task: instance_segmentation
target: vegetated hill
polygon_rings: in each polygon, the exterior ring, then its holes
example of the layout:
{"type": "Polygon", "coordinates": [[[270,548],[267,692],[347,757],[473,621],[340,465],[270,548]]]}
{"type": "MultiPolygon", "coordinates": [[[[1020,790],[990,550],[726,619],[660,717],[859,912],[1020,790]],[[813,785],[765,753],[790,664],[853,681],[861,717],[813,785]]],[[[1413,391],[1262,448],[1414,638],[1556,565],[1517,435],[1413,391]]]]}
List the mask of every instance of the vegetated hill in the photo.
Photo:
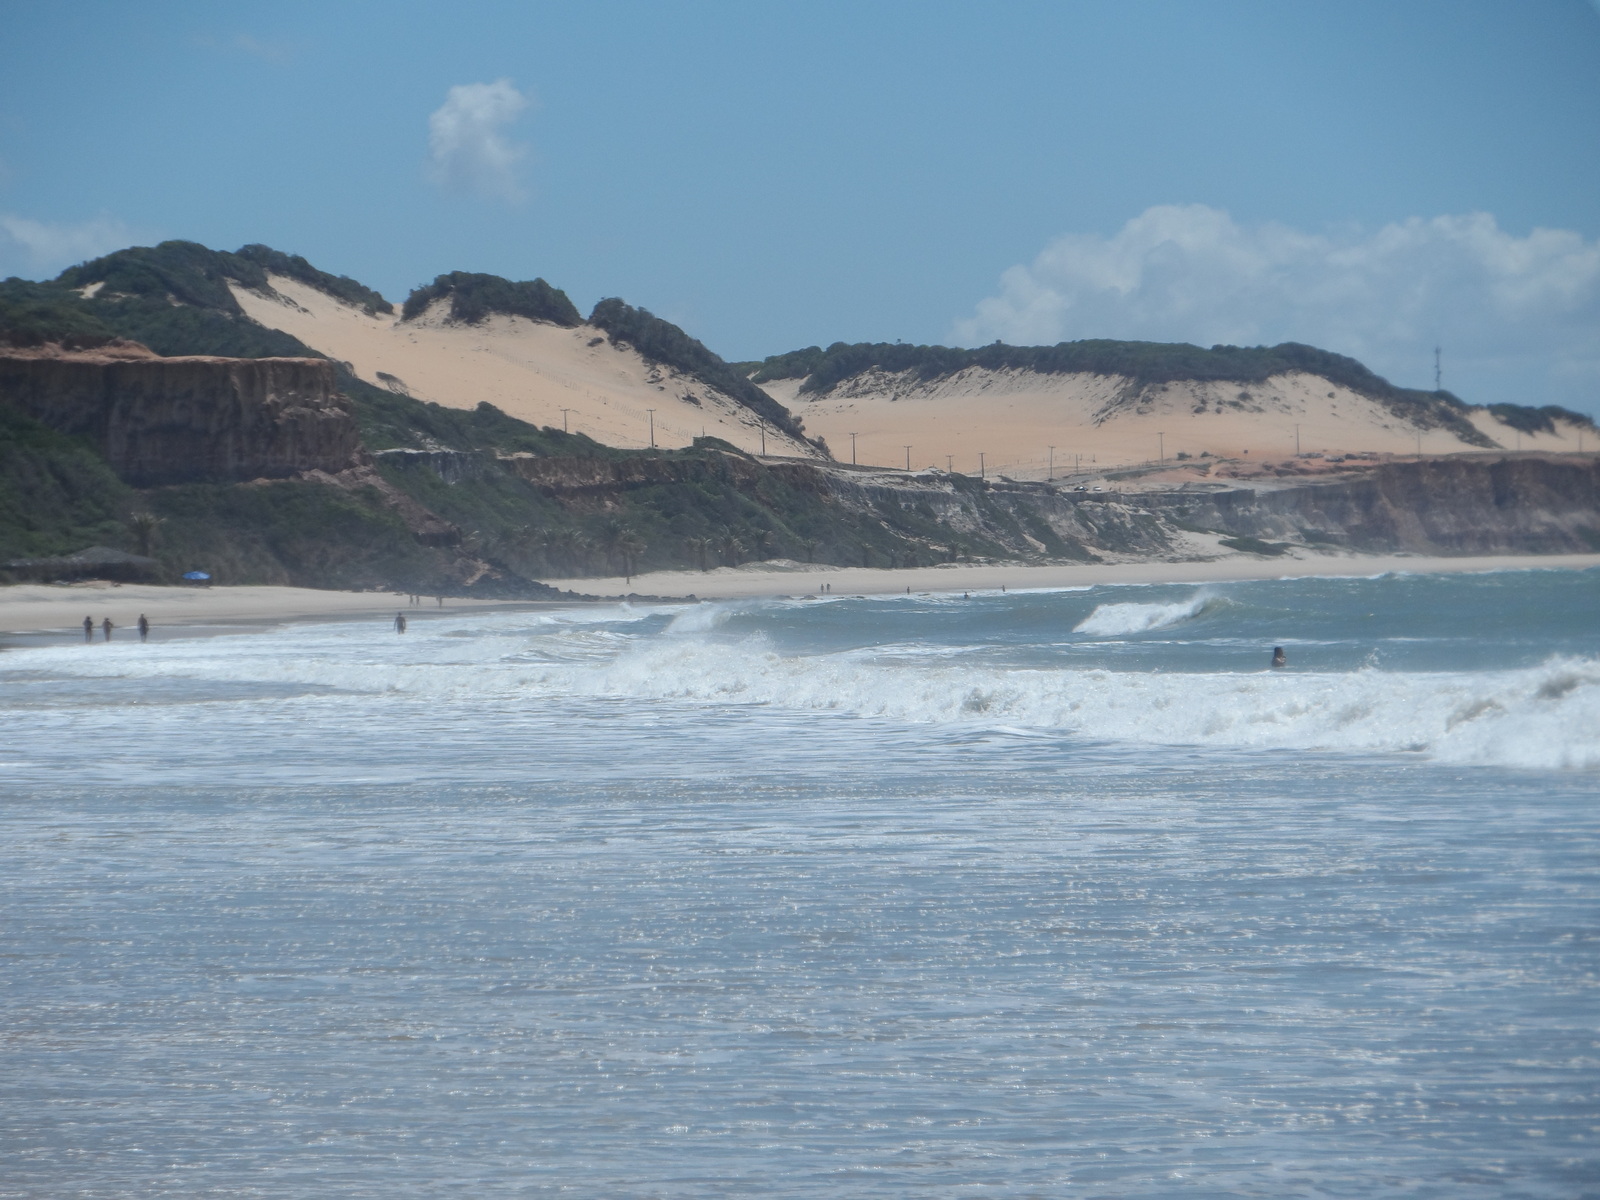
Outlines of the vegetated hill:
{"type": "Polygon", "coordinates": [[[734,398],[775,426],[798,439],[804,437],[802,428],[789,411],[697,340],[678,327],[641,308],[635,308],[616,298],[600,300],[591,313],[588,323],[607,332],[613,342],[631,346],[647,359],[673,368],[734,398]]]}
{"type": "Polygon", "coordinates": [[[480,323],[496,312],[574,328],[583,322],[581,316],[566,294],[540,278],[529,281],[514,282],[494,275],[458,271],[437,276],[432,283],[413,290],[403,306],[402,317],[408,320],[421,316],[435,300],[448,298],[450,320],[468,323],[480,323]]]}
{"type": "Polygon", "coordinates": [[[962,457],[961,469],[977,467],[975,450],[984,449],[990,468],[1042,478],[1060,463],[1128,464],[1167,455],[1257,455],[1301,452],[1439,452],[1512,445],[1519,433],[1542,435],[1526,448],[1572,449],[1577,431],[1593,427],[1588,418],[1565,410],[1507,405],[1476,409],[1450,393],[1398,388],[1351,358],[1294,342],[1266,348],[1088,340],[1034,348],[994,344],[973,349],[879,343],[809,348],[738,366],[827,436],[858,433],[864,462],[896,462],[905,443],[937,463],[962,457]]]}
{"type": "Polygon", "coordinates": [[[812,395],[827,392],[846,380],[873,371],[909,375],[924,383],[940,380],[969,369],[1023,372],[1041,375],[1087,374],[1122,377],[1137,386],[1185,381],[1261,383],[1274,376],[1298,372],[1315,375],[1401,410],[1427,416],[1431,423],[1454,429],[1470,444],[1487,444],[1462,416],[1469,406],[1450,393],[1397,388],[1353,358],[1298,343],[1284,343],[1271,347],[1214,346],[1208,349],[1186,343],[1162,343],[1094,339],[1022,348],[997,342],[975,349],[884,343],[832,344],[825,351],[816,347],[767,358],[751,375],[754,382],[790,378],[801,378],[800,392],[812,395]]]}
{"type": "MultiPolygon", "coordinates": [[[[367,384],[335,364],[381,479],[461,530],[462,550],[510,580],[544,574],[607,574],[619,568],[713,565],[781,556],[847,564],[932,562],[956,553],[1010,554],[1033,545],[1004,510],[959,532],[887,498],[843,505],[810,475],[792,479],[712,437],[673,451],[628,451],[516,419],[486,403],[465,409],[435,404],[367,384]]],[[[118,479],[91,445],[8,410],[7,419],[23,432],[0,465],[0,560],[65,553],[99,542],[155,555],[170,578],[197,566],[224,583],[291,583],[314,586],[383,586],[456,593],[466,585],[453,568],[460,555],[447,547],[421,544],[377,492],[295,480],[231,485],[199,482],[139,490],[118,479]]],[[[31,346],[81,339],[95,344],[144,334],[169,355],[316,356],[312,347],[222,305],[208,285],[237,267],[227,257],[198,255],[185,243],[171,257],[156,255],[102,273],[109,278],[147,272],[143,289],[120,293],[14,280],[0,284],[0,339],[31,346]],[[206,305],[174,301],[180,291],[206,305]]],[[[611,304],[601,314],[622,341],[644,340],[660,353],[711,372],[724,365],[674,327],[625,305],[611,304]]]]}
{"type": "Polygon", "coordinates": [[[393,312],[393,306],[375,291],[346,276],[335,276],[319,270],[301,256],[289,255],[260,244],[250,244],[233,253],[212,250],[198,243],[176,240],[153,247],[131,247],[63,271],[56,282],[73,289],[93,288],[110,294],[171,299],[181,303],[238,315],[243,315],[226,283],[230,280],[257,290],[268,289],[268,272],[302,281],[338,298],[373,312],[393,312]]]}
{"type": "Polygon", "coordinates": [[[426,314],[437,301],[448,300],[449,321],[480,326],[496,313],[571,328],[586,324],[605,333],[613,346],[637,352],[647,363],[656,364],[733,399],[777,431],[803,442],[805,434],[791,414],[742,374],[731,369],[725,361],[679,327],[642,308],[636,308],[617,298],[602,299],[585,322],[564,292],[539,279],[518,282],[483,273],[453,272],[413,291],[402,308],[402,321],[414,321],[426,314]]]}

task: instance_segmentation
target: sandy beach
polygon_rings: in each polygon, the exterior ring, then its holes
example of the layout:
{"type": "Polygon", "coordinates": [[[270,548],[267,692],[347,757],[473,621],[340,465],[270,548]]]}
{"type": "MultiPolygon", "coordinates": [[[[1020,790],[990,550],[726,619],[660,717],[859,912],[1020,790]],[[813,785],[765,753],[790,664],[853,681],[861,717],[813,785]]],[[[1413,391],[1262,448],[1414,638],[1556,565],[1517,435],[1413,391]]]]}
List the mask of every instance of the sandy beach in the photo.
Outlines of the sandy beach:
{"type": "Polygon", "coordinates": [[[1028,565],[1019,564],[959,565],[891,570],[766,563],[708,571],[656,572],[632,577],[550,580],[554,586],[599,595],[695,596],[702,600],[814,594],[829,584],[834,595],[972,591],[1006,589],[1081,587],[1116,584],[1201,583],[1320,576],[1371,576],[1387,572],[1448,573],[1538,569],[1584,569],[1600,567],[1600,554],[1459,557],[1308,555],[1267,559],[1243,554],[1209,561],[1028,565]]]}
{"type": "MultiPolygon", "coordinates": [[[[659,572],[624,578],[584,578],[548,581],[564,590],[605,599],[629,596],[714,600],[819,594],[826,587],[835,595],[949,592],[1129,584],[1202,583],[1319,576],[1370,576],[1387,572],[1450,573],[1537,569],[1587,569],[1600,567],[1600,554],[1463,557],[1379,556],[1312,556],[1272,559],[1238,556],[1207,561],[1032,565],[958,565],[897,570],[814,566],[781,561],[708,571],[659,572]]],[[[180,629],[190,635],[201,630],[322,619],[367,619],[388,623],[397,611],[424,618],[444,612],[561,606],[563,601],[524,602],[447,598],[442,608],[429,596],[420,608],[409,608],[406,595],[262,586],[195,588],[94,582],[74,585],[17,585],[0,588],[0,636],[80,639],[83,617],[93,618],[98,642],[102,619],[111,618],[117,639],[136,637],[135,626],[141,612],[150,619],[157,639],[180,629]]]]}
{"type": "Polygon", "coordinates": [[[443,612],[502,607],[547,607],[550,602],[513,603],[504,601],[446,598],[442,607],[430,595],[419,608],[409,608],[406,594],[337,591],[273,586],[250,586],[197,588],[132,584],[118,585],[96,581],[70,585],[14,585],[0,588],[0,636],[82,637],[81,623],[86,615],[94,621],[96,642],[102,639],[101,622],[108,616],[114,624],[114,639],[136,638],[137,619],[143,613],[152,624],[152,636],[158,638],[180,628],[191,634],[206,626],[227,627],[276,624],[305,619],[369,619],[382,622],[392,621],[396,611],[423,617],[443,612]]]}

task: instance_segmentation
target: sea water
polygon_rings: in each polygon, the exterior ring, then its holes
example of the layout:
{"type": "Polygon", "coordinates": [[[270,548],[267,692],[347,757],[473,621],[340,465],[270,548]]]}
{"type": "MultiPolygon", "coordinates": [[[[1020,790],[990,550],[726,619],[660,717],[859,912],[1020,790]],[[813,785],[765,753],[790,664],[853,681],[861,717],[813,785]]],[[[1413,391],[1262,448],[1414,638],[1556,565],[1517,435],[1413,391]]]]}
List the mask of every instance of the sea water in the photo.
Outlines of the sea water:
{"type": "Polygon", "coordinates": [[[0,1197],[847,1196],[1581,1196],[1600,1188],[1600,571],[1535,571],[1174,586],[480,613],[418,612],[402,637],[381,621],[304,624],[232,635],[16,648],[0,659],[0,1197]]]}

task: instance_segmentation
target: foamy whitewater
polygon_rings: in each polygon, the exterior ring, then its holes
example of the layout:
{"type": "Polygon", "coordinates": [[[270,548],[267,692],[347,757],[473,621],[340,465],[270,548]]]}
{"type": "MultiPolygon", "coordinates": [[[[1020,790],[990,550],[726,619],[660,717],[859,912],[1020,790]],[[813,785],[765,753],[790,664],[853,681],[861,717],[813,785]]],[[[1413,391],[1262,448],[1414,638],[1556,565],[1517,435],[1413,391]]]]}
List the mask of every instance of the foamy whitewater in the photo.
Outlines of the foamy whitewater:
{"type": "Polygon", "coordinates": [[[1578,1196],[1599,1176],[1600,572],[1535,571],[991,594],[829,598],[476,614],[415,612],[407,635],[364,621],[97,644],[18,645],[0,654],[1,1144],[0,1196],[859,1196],[946,1195],[1578,1196]]]}

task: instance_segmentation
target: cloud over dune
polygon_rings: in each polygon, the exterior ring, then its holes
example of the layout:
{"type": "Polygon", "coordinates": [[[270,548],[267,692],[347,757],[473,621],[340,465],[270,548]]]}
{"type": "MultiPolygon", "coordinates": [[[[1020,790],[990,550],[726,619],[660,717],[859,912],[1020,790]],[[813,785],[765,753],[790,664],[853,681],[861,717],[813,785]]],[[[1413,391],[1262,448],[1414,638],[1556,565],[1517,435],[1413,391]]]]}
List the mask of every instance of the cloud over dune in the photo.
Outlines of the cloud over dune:
{"type": "Polygon", "coordinates": [[[507,139],[502,130],[528,107],[528,99],[506,79],[494,82],[459,85],[449,89],[445,103],[429,116],[429,175],[436,183],[513,203],[525,198],[518,171],[527,146],[507,139]]]}
{"type": "Polygon", "coordinates": [[[46,222],[0,212],[0,277],[18,274],[32,278],[52,276],[69,266],[129,245],[135,238],[123,221],[105,215],[80,223],[46,222]]]}
{"type": "Polygon", "coordinates": [[[971,346],[993,340],[1027,344],[1095,337],[1244,344],[1302,341],[1353,355],[1402,384],[1431,386],[1432,347],[1445,347],[1445,385],[1473,402],[1559,403],[1591,412],[1600,407],[1600,243],[1567,230],[1539,229],[1520,237],[1502,230],[1488,213],[1414,218],[1377,229],[1310,233],[1279,224],[1241,226],[1222,210],[1192,205],[1151,207],[1109,237],[1078,233],[1053,240],[1031,263],[1004,271],[998,293],[980,302],[973,316],[954,325],[954,341],[971,346]]]}

